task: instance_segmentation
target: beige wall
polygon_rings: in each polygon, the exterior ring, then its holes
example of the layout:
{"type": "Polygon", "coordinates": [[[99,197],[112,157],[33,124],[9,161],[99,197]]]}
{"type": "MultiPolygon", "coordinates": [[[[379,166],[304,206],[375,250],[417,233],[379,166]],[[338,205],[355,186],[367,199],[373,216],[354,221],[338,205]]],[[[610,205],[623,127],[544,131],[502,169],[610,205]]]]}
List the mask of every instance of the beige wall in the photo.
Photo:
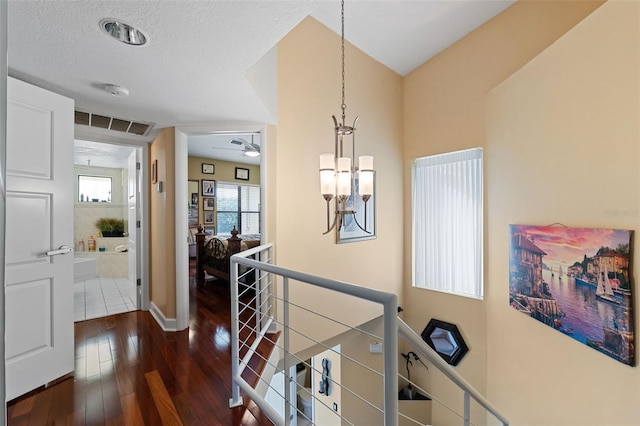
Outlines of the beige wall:
{"type": "Polygon", "coordinates": [[[157,160],[157,171],[158,181],[163,182],[163,193],[156,192],[156,184],[150,183],[149,191],[150,205],[149,213],[150,221],[150,299],[162,312],[167,319],[176,319],[176,284],[175,215],[175,128],[166,128],[158,136],[150,146],[149,153],[150,164],[157,160]]]}
{"type": "MultiPolygon", "coordinates": [[[[487,131],[488,269],[488,279],[491,291],[487,300],[488,394],[498,407],[503,407],[513,424],[614,425],[638,424],[640,409],[637,399],[640,394],[640,372],[600,353],[510,308],[507,289],[508,253],[508,224],[515,223],[544,225],[559,222],[569,226],[637,229],[640,206],[639,182],[640,136],[640,2],[608,2],[494,90],[488,98],[487,131]],[[607,211],[630,212],[611,216],[607,211]]],[[[634,264],[640,259],[636,246],[634,264]]],[[[631,276],[638,278],[636,266],[631,276]]]]}
{"type": "Polygon", "coordinates": [[[217,160],[213,160],[208,158],[188,156],[188,179],[198,181],[198,187],[199,201],[198,205],[199,223],[204,225],[204,212],[203,208],[201,180],[215,180],[217,185],[218,182],[227,182],[245,184],[260,185],[260,166],[217,160]],[[249,169],[249,181],[235,179],[235,168],[237,167],[249,169]],[[202,174],[202,163],[210,164],[215,164],[215,174],[202,174]]]}
{"type": "MultiPolygon", "coordinates": [[[[369,241],[336,245],[334,233],[323,235],[326,222],[325,203],[319,188],[319,154],[333,151],[334,139],[332,115],[340,115],[341,94],[340,81],[340,37],[313,19],[307,17],[278,44],[278,111],[279,121],[274,149],[277,166],[274,177],[268,163],[268,192],[275,191],[275,204],[278,215],[268,214],[270,223],[266,228],[274,230],[278,265],[322,276],[360,284],[366,287],[385,290],[400,295],[402,288],[402,157],[402,81],[401,77],[347,43],[345,47],[347,60],[346,85],[347,122],[352,122],[356,115],[360,116],[357,133],[358,149],[356,156],[368,153],[374,156],[377,173],[377,238],[369,241]]],[[[345,320],[355,325],[380,314],[380,310],[374,310],[351,301],[311,289],[292,294],[293,301],[312,300],[331,317],[345,320]]],[[[323,327],[299,314],[291,318],[300,326],[307,326],[316,337],[330,337],[332,328],[323,327]]]]}
{"type": "MultiPolygon", "coordinates": [[[[500,357],[522,358],[521,365],[526,366],[538,362],[513,343],[511,334],[507,339],[500,322],[507,318],[493,318],[493,312],[508,305],[502,300],[508,290],[503,274],[491,275],[488,268],[497,260],[494,246],[485,242],[485,301],[480,301],[414,288],[411,284],[411,243],[410,174],[412,158],[480,146],[485,148],[486,195],[485,200],[485,241],[492,241],[495,235],[506,235],[506,224],[519,218],[510,216],[507,222],[497,225],[492,215],[499,210],[509,213],[516,204],[511,202],[496,204],[492,195],[515,182],[517,175],[511,175],[498,182],[489,175],[495,165],[495,151],[486,143],[486,96],[495,87],[527,63],[599,6],[603,2],[575,1],[520,1],[408,75],[404,81],[405,102],[404,185],[405,207],[404,218],[405,280],[404,297],[406,308],[404,319],[419,333],[432,317],[457,324],[471,350],[456,369],[482,392],[488,392],[490,397],[496,394],[495,387],[488,388],[488,376],[493,377],[501,371],[486,370],[498,350],[503,351],[500,357]],[[500,338],[502,343],[497,347],[491,346],[500,338]],[[498,306],[493,302],[499,297],[498,306]]],[[[533,376],[533,383],[520,383],[516,388],[500,390],[510,394],[508,401],[500,398],[497,406],[505,410],[514,424],[524,424],[519,405],[512,407],[513,400],[518,399],[524,404],[538,393],[541,399],[554,379],[544,382],[533,376]]],[[[447,424],[450,420],[438,404],[434,409],[433,424],[447,424]]],[[[416,369],[416,376],[429,377],[431,389],[445,389],[435,374],[425,374],[416,369]]],[[[459,394],[446,390],[443,398],[454,406],[460,406],[459,394]]],[[[542,414],[547,412],[547,403],[561,405],[566,395],[552,402],[545,399],[545,405],[530,407],[542,414]]],[[[546,338],[539,341],[533,338],[527,346],[547,342],[546,338]]],[[[529,220],[538,223],[539,218],[533,215],[529,220]]],[[[511,371],[515,380],[520,372],[511,371]]],[[[540,165],[540,174],[545,173],[545,167],[540,165]]],[[[568,218],[562,222],[576,223],[568,218]]],[[[551,193],[557,189],[545,187],[551,193]]],[[[526,207],[522,199],[519,206],[526,207]]],[[[586,380],[591,374],[584,372],[586,380]]]]}
{"type": "MultiPolygon", "coordinates": [[[[383,370],[383,355],[378,353],[372,354],[369,350],[369,343],[377,341],[372,336],[383,336],[383,321],[381,317],[368,322],[360,328],[370,334],[352,332],[348,334],[349,339],[344,339],[341,345],[343,367],[341,377],[341,384],[350,391],[342,392],[342,416],[353,424],[366,425],[380,425],[384,423],[384,417],[382,413],[360,399],[364,399],[377,407],[382,407],[384,403],[384,379],[380,374],[383,370]],[[357,363],[350,360],[357,360],[357,363]]],[[[407,375],[400,368],[401,373],[407,375]]]]}

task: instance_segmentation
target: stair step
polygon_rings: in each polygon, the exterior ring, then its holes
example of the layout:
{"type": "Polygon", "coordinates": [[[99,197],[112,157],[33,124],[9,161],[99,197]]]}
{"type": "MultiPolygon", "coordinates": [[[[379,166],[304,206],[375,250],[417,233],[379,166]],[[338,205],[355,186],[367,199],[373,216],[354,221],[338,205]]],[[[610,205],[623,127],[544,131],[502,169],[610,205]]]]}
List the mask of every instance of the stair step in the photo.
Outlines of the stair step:
{"type": "MultiPolygon", "coordinates": [[[[255,389],[259,381],[259,377],[264,371],[267,365],[267,361],[275,349],[275,342],[277,342],[280,336],[281,332],[279,331],[275,333],[267,333],[257,346],[256,350],[249,360],[247,367],[242,371],[241,377],[255,389]]],[[[247,350],[245,347],[244,353],[239,354],[241,359],[246,354],[247,350]]],[[[251,344],[249,341],[247,345],[251,344]]]]}

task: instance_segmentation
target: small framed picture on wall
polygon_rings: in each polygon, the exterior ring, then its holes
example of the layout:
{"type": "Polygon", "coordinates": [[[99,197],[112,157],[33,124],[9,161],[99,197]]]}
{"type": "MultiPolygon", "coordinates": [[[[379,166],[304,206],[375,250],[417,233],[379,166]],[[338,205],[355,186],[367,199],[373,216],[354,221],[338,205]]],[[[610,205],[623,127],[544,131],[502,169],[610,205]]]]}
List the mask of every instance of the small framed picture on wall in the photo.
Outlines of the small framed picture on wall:
{"type": "Polygon", "coordinates": [[[203,198],[203,210],[206,211],[211,211],[215,210],[215,198],[213,197],[205,197],[207,198],[203,198]]]}
{"type": "Polygon", "coordinates": [[[215,188],[215,180],[204,180],[203,178],[202,183],[202,196],[205,196],[212,197],[216,195],[215,188]]]}
{"type": "Polygon", "coordinates": [[[238,180],[249,180],[249,169],[237,167],[235,169],[235,178],[238,180]]]}
{"type": "Polygon", "coordinates": [[[205,174],[215,174],[215,166],[214,164],[202,163],[202,173],[205,174]]]}
{"type": "Polygon", "coordinates": [[[213,224],[214,222],[214,213],[212,212],[205,212],[204,215],[204,223],[207,224],[213,224]]]}
{"type": "Polygon", "coordinates": [[[158,179],[158,163],[157,159],[152,162],[151,179],[152,183],[155,184],[157,183],[158,179]]]}

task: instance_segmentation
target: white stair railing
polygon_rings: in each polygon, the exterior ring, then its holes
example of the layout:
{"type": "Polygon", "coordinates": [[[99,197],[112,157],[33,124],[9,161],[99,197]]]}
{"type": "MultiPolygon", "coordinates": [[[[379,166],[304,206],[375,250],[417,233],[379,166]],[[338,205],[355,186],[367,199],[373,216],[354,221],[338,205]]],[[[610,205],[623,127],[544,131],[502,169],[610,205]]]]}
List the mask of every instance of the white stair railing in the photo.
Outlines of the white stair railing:
{"type": "Polygon", "coordinates": [[[376,358],[379,368],[345,354],[337,353],[342,363],[361,370],[379,384],[370,387],[383,395],[370,395],[371,389],[355,389],[351,384],[336,377],[332,384],[344,400],[354,401],[364,407],[356,420],[338,411],[335,404],[332,411],[327,398],[318,397],[317,390],[310,392],[317,405],[337,416],[342,424],[362,424],[365,411],[370,411],[370,422],[387,425],[398,425],[400,420],[410,424],[425,424],[399,412],[398,395],[398,371],[399,335],[421,356],[445,375],[449,380],[463,391],[463,425],[470,425],[470,404],[472,399],[504,425],[508,425],[508,421],[476,390],[467,382],[397,316],[397,299],[395,295],[347,283],[319,277],[279,267],[273,264],[273,245],[268,244],[233,255],[231,259],[231,294],[232,386],[231,407],[242,405],[241,391],[249,397],[275,425],[295,425],[298,414],[313,421],[297,406],[296,392],[309,392],[295,381],[295,365],[299,364],[310,370],[312,377],[324,374],[322,367],[315,366],[305,360],[322,351],[332,351],[335,344],[346,339],[355,339],[382,343],[382,360],[376,358]],[[381,333],[358,325],[354,326],[334,320],[327,312],[320,312],[316,306],[303,306],[290,300],[290,288],[294,285],[312,286],[367,301],[381,307],[381,333]],[[280,339],[271,341],[282,357],[277,366],[268,355],[261,357],[271,373],[275,370],[284,372],[286,377],[284,389],[271,389],[271,395],[276,394],[282,398],[282,405],[277,408],[266,402],[264,392],[255,391],[269,386],[272,376],[262,377],[262,371],[250,371],[263,383],[255,388],[241,376],[248,367],[252,356],[260,356],[254,351],[260,343],[270,339],[267,334],[277,330],[281,332],[280,339]],[[293,310],[314,316],[336,330],[336,336],[327,341],[309,334],[298,325],[294,326],[288,321],[293,310]],[[291,353],[291,338],[294,333],[296,338],[304,337],[311,344],[306,353],[291,353]],[[275,312],[276,303],[282,310],[278,316],[275,312]],[[279,292],[275,291],[276,280],[280,285],[279,292]],[[240,360],[240,354],[244,350],[245,356],[240,360]]]}
{"type": "Polygon", "coordinates": [[[424,342],[420,336],[403,321],[398,318],[398,332],[413,348],[429,362],[433,365],[453,383],[464,392],[463,400],[464,404],[463,425],[468,426],[470,423],[470,403],[472,398],[482,407],[488,412],[492,414],[500,421],[502,425],[508,425],[508,420],[499,413],[497,409],[490,404],[476,389],[463,378],[430,347],[424,342]]]}

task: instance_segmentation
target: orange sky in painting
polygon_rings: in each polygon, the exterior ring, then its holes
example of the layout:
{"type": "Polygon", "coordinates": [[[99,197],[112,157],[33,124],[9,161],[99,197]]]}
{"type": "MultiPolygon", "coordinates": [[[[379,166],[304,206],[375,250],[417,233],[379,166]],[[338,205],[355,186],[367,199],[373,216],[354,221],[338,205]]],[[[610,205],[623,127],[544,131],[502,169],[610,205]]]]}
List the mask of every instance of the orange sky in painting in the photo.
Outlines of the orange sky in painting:
{"type": "Polygon", "coordinates": [[[565,267],[573,265],[576,261],[581,262],[586,254],[588,258],[594,256],[601,246],[607,246],[614,249],[620,244],[629,244],[632,231],[595,228],[572,228],[541,226],[517,225],[510,225],[512,235],[519,233],[526,235],[537,246],[547,253],[543,258],[543,262],[549,265],[558,263],[565,267]]]}

